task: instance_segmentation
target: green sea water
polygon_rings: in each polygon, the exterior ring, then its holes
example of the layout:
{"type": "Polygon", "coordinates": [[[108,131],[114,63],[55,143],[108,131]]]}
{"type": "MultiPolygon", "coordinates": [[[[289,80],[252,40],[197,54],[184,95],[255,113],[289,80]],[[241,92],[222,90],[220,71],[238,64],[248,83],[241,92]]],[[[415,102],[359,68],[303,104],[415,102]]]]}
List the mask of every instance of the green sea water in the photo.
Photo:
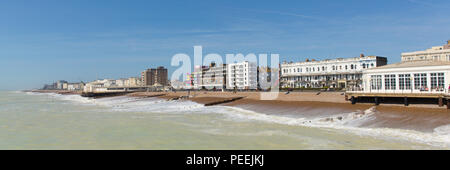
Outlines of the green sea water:
{"type": "Polygon", "coordinates": [[[297,117],[286,117],[263,114],[231,107],[221,106],[208,107],[189,101],[167,101],[149,98],[145,99],[141,98],[119,97],[100,99],[89,99],[74,95],[65,96],[61,95],[3,91],[0,95],[0,149],[169,149],[298,149],[448,149],[448,135],[429,134],[418,132],[393,129],[375,129],[346,126],[319,124],[304,125],[305,119],[297,117]]]}

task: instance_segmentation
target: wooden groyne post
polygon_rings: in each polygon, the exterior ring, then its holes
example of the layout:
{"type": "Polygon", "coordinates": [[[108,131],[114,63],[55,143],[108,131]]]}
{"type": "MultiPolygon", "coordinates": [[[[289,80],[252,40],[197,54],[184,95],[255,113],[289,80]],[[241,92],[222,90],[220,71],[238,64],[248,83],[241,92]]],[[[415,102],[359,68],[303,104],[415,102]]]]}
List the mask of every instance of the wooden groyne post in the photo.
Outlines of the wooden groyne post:
{"type": "Polygon", "coordinates": [[[211,106],[220,104],[229,103],[234,101],[239,100],[245,97],[236,97],[234,98],[229,99],[218,101],[212,102],[204,104],[206,106],[211,106]]]}

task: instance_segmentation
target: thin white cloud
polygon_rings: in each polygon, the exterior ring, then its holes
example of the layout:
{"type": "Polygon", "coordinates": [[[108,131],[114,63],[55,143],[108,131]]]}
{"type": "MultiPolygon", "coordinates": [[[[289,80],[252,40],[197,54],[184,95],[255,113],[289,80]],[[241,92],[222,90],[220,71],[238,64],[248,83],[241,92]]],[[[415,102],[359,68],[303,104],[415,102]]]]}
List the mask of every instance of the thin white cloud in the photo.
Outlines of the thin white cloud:
{"type": "Polygon", "coordinates": [[[423,6],[434,7],[438,7],[437,5],[429,2],[430,1],[420,0],[408,0],[408,2],[415,4],[421,5],[423,6]]]}
{"type": "Polygon", "coordinates": [[[296,13],[286,12],[277,11],[269,10],[261,10],[249,9],[245,9],[237,8],[237,10],[245,10],[251,12],[265,13],[270,14],[282,15],[286,16],[297,17],[307,19],[318,19],[317,17],[306,15],[296,13]]]}

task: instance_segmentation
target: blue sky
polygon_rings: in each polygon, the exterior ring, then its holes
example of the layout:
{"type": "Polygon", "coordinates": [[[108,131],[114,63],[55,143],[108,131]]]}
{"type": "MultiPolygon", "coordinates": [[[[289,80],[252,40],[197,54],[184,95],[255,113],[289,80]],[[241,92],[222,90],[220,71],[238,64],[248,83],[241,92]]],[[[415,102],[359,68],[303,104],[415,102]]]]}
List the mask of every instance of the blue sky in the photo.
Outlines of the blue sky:
{"type": "Polygon", "coordinates": [[[401,52],[420,50],[433,46],[444,44],[450,37],[450,18],[447,13],[450,9],[450,2],[445,0],[368,0],[342,1],[330,0],[303,1],[221,0],[150,1],[116,0],[6,0],[0,2],[0,90],[10,90],[36,88],[59,79],[71,81],[87,81],[99,78],[116,78],[137,76],[146,68],[162,65],[174,70],[170,65],[171,57],[177,53],[186,53],[193,56],[193,45],[203,45],[203,54],[214,53],[224,55],[228,53],[279,53],[282,61],[301,61],[307,58],[323,59],[341,57],[354,57],[360,54],[386,56],[390,63],[399,62],[401,52]]]}

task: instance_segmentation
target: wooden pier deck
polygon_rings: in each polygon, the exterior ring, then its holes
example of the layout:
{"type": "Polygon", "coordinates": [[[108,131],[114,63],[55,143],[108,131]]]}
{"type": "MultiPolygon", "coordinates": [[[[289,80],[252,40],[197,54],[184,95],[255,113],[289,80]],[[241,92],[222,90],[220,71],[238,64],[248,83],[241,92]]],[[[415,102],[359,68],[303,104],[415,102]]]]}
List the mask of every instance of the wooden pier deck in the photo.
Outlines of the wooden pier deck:
{"type": "Polygon", "coordinates": [[[346,92],[345,97],[346,100],[351,100],[352,104],[356,104],[358,102],[372,102],[376,105],[380,105],[378,104],[386,102],[393,103],[401,103],[407,106],[413,102],[417,104],[431,104],[436,103],[441,107],[447,104],[447,109],[450,109],[450,93],[375,93],[353,92],[346,92]]]}

